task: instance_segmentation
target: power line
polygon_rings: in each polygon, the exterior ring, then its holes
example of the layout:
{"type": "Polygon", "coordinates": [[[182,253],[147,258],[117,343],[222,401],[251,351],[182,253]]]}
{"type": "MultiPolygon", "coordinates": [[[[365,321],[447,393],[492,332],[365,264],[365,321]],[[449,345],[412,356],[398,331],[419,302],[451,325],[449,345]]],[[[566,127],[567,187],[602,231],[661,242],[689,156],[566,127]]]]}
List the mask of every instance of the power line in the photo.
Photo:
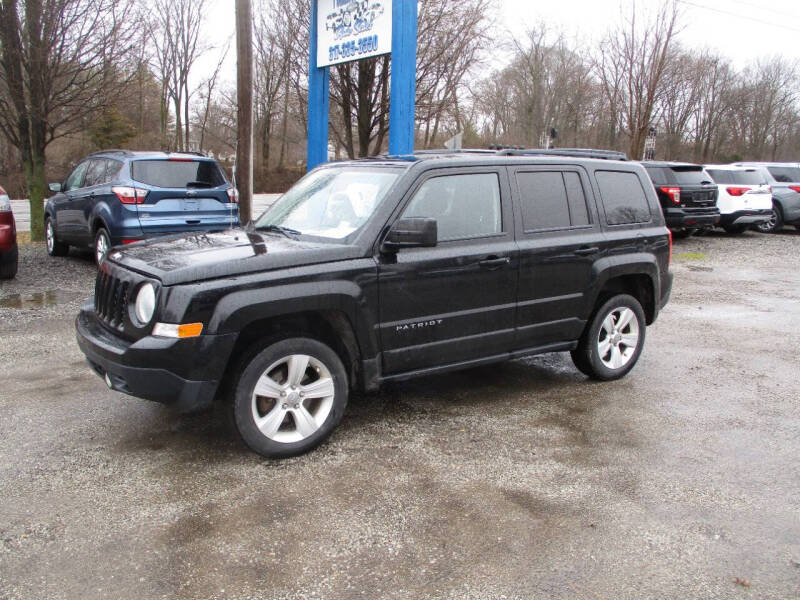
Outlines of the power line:
{"type": "Polygon", "coordinates": [[[747,2],[743,0],[729,0],[727,1],[732,2],[755,9],[762,12],[766,12],[776,16],[789,18],[793,19],[800,20],[800,14],[791,14],[760,6],[747,2]]]}
{"type": "Polygon", "coordinates": [[[743,19],[754,22],[756,22],[774,27],[782,28],[794,32],[800,33],[800,28],[796,28],[768,21],[745,15],[694,3],[687,0],[675,0],[679,3],[702,9],[743,19]]]}

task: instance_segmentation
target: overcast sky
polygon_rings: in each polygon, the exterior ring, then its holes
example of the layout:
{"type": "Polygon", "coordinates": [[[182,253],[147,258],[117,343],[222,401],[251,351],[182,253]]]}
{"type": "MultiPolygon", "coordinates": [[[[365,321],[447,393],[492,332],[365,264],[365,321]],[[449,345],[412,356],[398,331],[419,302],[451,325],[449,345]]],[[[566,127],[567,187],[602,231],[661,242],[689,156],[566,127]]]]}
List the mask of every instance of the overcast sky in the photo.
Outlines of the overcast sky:
{"type": "MultiPolygon", "coordinates": [[[[684,46],[697,48],[710,47],[731,58],[737,68],[741,68],[756,58],[777,55],[800,60],[800,0],[678,0],[682,14],[683,29],[679,39],[684,46]]],[[[577,36],[588,45],[603,35],[607,29],[619,21],[623,7],[630,7],[632,0],[498,0],[498,39],[505,39],[509,34],[523,36],[527,28],[541,19],[554,29],[563,31],[567,36],[577,36]]],[[[206,25],[208,40],[221,47],[234,34],[234,0],[209,0],[206,25]]],[[[199,81],[216,65],[217,55],[213,51],[201,61],[193,78],[199,81]]],[[[226,82],[231,85],[235,80],[235,49],[232,45],[226,65],[226,82]]],[[[656,0],[639,0],[639,7],[656,7],[656,0]]],[[[496,57],[494,62],[502,61],[502,57],[496,57]]]]}

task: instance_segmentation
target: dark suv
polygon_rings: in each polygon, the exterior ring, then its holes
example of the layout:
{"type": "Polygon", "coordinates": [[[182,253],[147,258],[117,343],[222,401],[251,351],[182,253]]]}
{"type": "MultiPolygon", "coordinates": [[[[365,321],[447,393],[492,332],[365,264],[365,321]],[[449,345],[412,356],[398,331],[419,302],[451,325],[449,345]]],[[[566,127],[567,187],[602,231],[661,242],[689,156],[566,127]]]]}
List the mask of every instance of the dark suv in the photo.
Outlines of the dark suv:
{"type": "Polygon", "coordinates": [[[718,189],[701,165],[686,163],[654,161],[646,161],[642,163],[651,179],[664,213],[666,224],[676,235],[683,236],[688,235],[697,230],[713,228],[720,221],[720,212],[717,206],[718,189]]]}
{"type": "Polygon", "coordinates": [[[350,389],[375,390],[383,383],[548,352],[571,351],[575,366],[590,377],[609,381],[623,376],[636,364],[643,347],[646,326],[653,323],[671,293],[671,238],[647,175],[639,164],[591,158],[506,151],[500,154],[454,153],[386,157],[325,165],[309,173],[248,228],[211,234],[163,238],[113,250],[100,265],[94,298],[84,305],[76,321],[78,343],[92,367],[112,389],[191,411],[209,406],[215,398],[227,400],[242,438],[255,451],[270,457],[302,453],[323,441],[342,418],[350,389]]]}
{"type": "Polygon", "coordinates": [[[57,194],[47,201],[45,209],[45,230],[47,251],[52,256],[64,256],[70,245],[94,248],[98,263],[110,247],[170,233],[197,231],[218,231],[239,225],[238,194],[214,159],[192,154],[120,151],[96,152],[80,162],[63,183],[50,183],[49,188],[57,194]]]}

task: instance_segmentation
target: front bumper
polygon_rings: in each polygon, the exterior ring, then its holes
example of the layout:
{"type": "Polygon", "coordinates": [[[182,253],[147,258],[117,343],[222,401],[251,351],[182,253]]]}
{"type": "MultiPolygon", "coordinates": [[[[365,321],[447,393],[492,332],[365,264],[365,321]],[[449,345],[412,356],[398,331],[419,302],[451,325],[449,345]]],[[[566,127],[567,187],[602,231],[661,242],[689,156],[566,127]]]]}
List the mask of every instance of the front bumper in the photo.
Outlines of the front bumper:
{"type": "Polygon", "coordinates": [[[111,389],[137,397],[169,405],[182,413],[195,412],[208,408],[212,405],[236,339],[236,335],[207,335],[186,339],[173,339],[148,336],[131,343],[113,334],[104,327],[95,314],[92,300],[84,304],[76,320],[76,336],[78,345],[92,368],[111,389]]]}
{"type": "Polygon", "coordinates": [[[768,221],[772,213],[772,209],[756,209],[752,210],[745,210],[737,211],[730,213],[720,215],[719,226],[725,226],[751,224],[754,225],[768,221]]]}

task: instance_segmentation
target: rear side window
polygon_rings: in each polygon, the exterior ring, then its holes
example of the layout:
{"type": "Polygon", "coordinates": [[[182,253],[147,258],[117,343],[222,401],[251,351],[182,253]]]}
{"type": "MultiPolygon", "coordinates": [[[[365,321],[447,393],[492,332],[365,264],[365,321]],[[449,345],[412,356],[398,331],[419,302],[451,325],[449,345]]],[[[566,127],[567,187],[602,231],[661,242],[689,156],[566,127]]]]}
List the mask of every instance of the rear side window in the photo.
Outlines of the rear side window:
{"type": "Polygon", "coordinates": [[[153,186],[165,188],[211,188],[223,185],[226,181],[216,162],[186,159],[169,159],[165,160],[137,160],[132,163],[132,178],[136,181],[153,186]]]}
{"type": "Polygon", "coordinates": [[[800,182],[800,168],[788,167],[767,167],[768,170],[777,182],[786,183],[800,182]]]}
{"type": "Polygon", "coordinates": [[[438,241],[466,239],[494,235],[502,233],[501,200],[498,174],[489,174],[469,174],[435,177],[425,181],[416,193],[404,213],[403,217],[427,217],[436,219],[438,228],[438,241]]]}
{"type": "Polygon", "coordinates": [[[609,225],[617,225],[637,223],[645,223],[651,221],[651,214],[646,194],[636,173],[617,171],[597,171],[595,175],[599,188],[606,215],[606,220],[609,225]]]}
{"type": "Polygon", "coordinates": [[[544,171],[516,173],[521,196],[523,227],[526,232],[584,226],[590,224],[584,189],[579,176],[576,172],[544,171]]]}
{"type": "Polygon", "coordinates": [[[91,187],[97,185],[103,184],[105,181],[106,167],[106,163],[105,159],[92,159],[86,171],[83,187],[91,187]]]}
{"type": "Polygon", "coordinates": [[[674,183],[688,185],[699,185],[705,182],[710,184],[710,180],[708,176],[701,167],[671,167],[672,175],[674,183]]]}

